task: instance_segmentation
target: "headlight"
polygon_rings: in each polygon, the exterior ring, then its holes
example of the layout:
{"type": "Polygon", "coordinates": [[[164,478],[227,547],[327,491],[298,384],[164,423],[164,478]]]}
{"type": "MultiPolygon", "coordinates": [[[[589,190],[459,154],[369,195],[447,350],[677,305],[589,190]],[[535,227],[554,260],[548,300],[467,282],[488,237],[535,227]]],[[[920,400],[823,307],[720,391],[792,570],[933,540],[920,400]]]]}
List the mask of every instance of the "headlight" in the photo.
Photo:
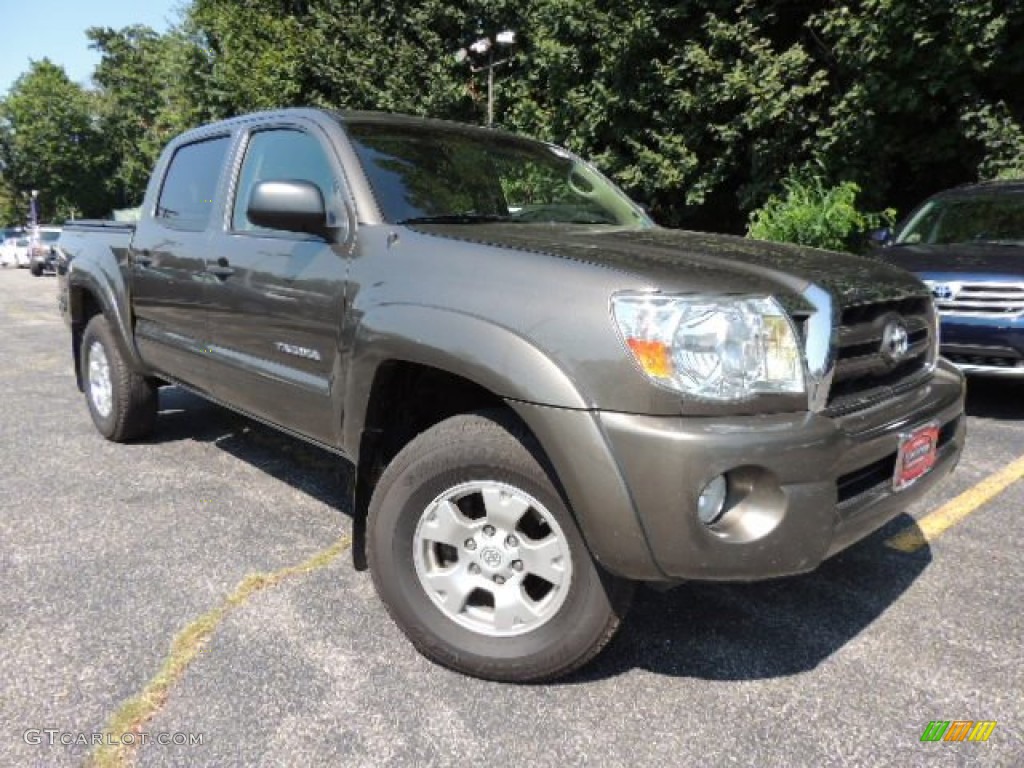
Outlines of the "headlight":
{"type": "Polygon", "coordinates": [[[612,298],[612,313],[621,336],[642,371],[656,383],[684,394],[715,401],[734,401],[768,393],[801,393],[805,391],[802,359],[796,333],[788,316],[772,297],[690,296],[665,296],[653,294],[618,294],[612,298]]]}

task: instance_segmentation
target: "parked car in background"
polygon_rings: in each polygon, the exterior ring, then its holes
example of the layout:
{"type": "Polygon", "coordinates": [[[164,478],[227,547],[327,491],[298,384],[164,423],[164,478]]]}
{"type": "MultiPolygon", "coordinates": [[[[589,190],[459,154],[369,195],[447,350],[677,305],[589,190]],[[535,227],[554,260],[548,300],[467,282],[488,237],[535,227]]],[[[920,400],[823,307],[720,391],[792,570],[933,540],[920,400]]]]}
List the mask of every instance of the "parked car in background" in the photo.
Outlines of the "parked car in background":
{"type": "Polygon", "coordinates": [[[913,272],[931,288],[940,316],[941,353],[967,374],[1024,376],[1024,181],[982,183],[959,187],[936,194],[912,212],[883,242],[884,248],[879,253],[883,260],[913,272]]]}
{"type": "Polygon", "coordinates": [[[14,236],[5,238],[0,246],[0,264],[4,267],[12,266],[15,267],[29,267],[29,240],[27,235],[16,235],[14,236]]]}
{"type": "Polygon", "coordinates": [[[40,227],[37,233],[33,235],[30,244],[29,264],[31,273],[36,276],[40,276],[45,273],[56,274],[56,268],[58,257],[57,245],[62,229],[58,227],[40,227]]]}

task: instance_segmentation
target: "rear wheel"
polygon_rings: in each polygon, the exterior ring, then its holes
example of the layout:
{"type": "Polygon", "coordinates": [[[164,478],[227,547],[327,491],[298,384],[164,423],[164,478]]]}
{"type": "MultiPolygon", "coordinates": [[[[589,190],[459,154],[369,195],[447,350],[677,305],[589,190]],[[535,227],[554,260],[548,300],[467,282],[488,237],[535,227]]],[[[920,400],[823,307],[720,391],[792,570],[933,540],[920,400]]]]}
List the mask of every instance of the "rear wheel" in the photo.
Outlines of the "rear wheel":
{"type": "Polygon", "coordinates": [[[132,371],[115,340],[114,334],[107,319],[102,315],[96,315],[89,322],[83,335],[81,350],[81,369],[83,373],[85,394],[91,417],[98,431],[109,440],[123,442],[143,437],[151,432],[155,424],[158,401],[157,391],[152,382],[132,371]]]}
{"type": "Polygon", "coordinates": [[[33,262],[30,266],[30,271],[32,275],[38,277],[43,274],[43,269],[40,263],[33,262]]]}
{"type": "Polygon", "coordinates": [[[375,586],[397,624],[422,653],[443,665],[474,676],[498,680],[522,682],[547,680],[571,672],[595,656],[613,636],[629,605],[634,585],[603,572],[594,562],[564,501],[549,477],[537,445],[529,434],[504,413],[458,415],[421,434],[404,448],[384,471],[371,502],[367,536],[368,553],[375,586]]]}

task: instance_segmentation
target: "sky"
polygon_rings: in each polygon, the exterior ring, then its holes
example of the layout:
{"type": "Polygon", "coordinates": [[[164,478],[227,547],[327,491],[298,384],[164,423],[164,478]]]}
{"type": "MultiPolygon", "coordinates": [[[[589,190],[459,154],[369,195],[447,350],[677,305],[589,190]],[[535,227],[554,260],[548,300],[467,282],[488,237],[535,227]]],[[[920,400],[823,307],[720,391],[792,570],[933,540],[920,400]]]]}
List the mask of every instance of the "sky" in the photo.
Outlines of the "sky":
{"type": "Polygon", "coordinates": [[[6,95],[14,81],[29,68],[29,61],[47,58],[64,68],[71,80],[87,85],[100,56],[89,48],[85,30],[92,26],[120,28],[136,24],[145,24],[162,33],[178,19],[178,9],[186,5],[185,0],[0,0],[0,98],[6,95]]]}

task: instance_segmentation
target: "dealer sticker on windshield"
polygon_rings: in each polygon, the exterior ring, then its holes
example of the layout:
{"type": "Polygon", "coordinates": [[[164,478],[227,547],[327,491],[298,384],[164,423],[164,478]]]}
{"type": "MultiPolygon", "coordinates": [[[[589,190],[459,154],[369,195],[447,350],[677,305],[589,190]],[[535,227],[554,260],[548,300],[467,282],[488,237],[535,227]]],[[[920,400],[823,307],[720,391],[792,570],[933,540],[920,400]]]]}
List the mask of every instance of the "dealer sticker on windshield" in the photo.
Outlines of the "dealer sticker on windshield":
{"type": "Polygon", "coordinates": [[[898,451],[893,483],[894,489],[898,491],[904,489],[926,473],[935,465],[937,457],[937,444],[940,431],[936,425],[927,425],[901,437],[898,451]]]}

